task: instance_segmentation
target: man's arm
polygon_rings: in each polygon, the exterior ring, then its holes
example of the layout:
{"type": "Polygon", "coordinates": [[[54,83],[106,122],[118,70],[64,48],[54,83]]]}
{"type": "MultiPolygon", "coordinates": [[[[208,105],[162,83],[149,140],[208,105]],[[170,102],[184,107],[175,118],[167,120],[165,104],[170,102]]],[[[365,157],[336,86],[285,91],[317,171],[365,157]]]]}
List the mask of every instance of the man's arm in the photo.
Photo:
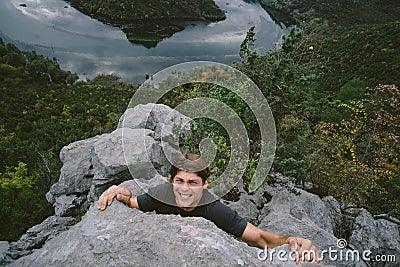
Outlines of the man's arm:
{"type": "Polygon", "coordinates": [[[258,228],[251,223],[247,223],[247,225],[241,237],[241,239],[250,245],[263,249],[267,248],[271,248],[285,244],[289,244],[291,249],[293,252],[297,251],[296,256],[296,263],[299,264],[300,260],[309,261],[319,261],[320,257],[317,251],[317,248],[313,245],[311,241],[307,239],[296,237],[286,236],[282,236],[275,234],[271,232],[264,231],[258,228]],[[300,247],[300,250],[297,249],[300,247]]]}
{"type": "Polygon", "coordinates": [[[104,192],[102,194],[99,198],[98,203],[98,209],[103,211],[104,210],[109,206],[111,205],[115,197],[118,201],[120,201],[132,208],[140,209],[137,201],[137,197],[132,197],[132,195],[131,191],[127,188],[113,185],[104,192]]]}

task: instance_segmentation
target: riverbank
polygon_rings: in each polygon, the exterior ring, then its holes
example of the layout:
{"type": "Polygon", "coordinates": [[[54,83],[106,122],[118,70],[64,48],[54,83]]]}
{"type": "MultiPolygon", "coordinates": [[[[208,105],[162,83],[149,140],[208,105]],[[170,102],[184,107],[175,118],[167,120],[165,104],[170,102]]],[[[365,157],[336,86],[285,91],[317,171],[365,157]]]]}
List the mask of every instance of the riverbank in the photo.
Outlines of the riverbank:
{"type": "Polygon", "coordinates": [[[276,22],[282,23],[288,26],[315,18],[321,18],[326,21],[332,26],[334,25],[343,26],[366,24],[383,24],[393,22],[400,21],[400,3],[396,0],[346,0],[326,0],[322,1],[302,0],[259,0],[262,7],[267,10],[276,22]]]}
{"type": "Polygon", "coordinates": [[[68,2],[75,8],[95,19],[121,28],[126,35],[129,41],[141,44],[149,48],[154,47],[163,39],[171,36],[176,32],[183,30],[185,22],[196,21],[208,21],[212,22],[226,19],[225,11],[219,8],[213,0],[193,0],[189,2],[184,0],[172,1],[154,1],[150,2],[145,0],[136,1],[133,3],[127,0],[119,1],[117,5],[114,1],[104,1],[94,0],[90,1],[76,0],[69,0],[68,2]]]}

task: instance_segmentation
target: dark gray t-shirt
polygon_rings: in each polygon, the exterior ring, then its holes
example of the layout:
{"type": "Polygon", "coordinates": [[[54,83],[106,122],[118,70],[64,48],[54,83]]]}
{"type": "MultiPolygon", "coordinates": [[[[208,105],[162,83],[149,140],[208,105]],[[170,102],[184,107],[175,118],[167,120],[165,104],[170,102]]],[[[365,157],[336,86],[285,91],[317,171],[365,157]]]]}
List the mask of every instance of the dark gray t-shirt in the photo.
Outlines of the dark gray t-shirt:
{"type": "Polygon", "coordinates": [[[145,212],[154,211],[158,214],[171,214],[180,215],[184,217],[190,216],[195,217],[203,217],[213,222],[217,226],[223,230],[239,238],[241,237],[247,225],[247,221],[237,214],[238,213],[222,203],[204,188],[202,197],[198,206],[193,211],[186,211],[177,206],[173,190],[173,184],[162,184],[150,189],[148,193],[138,196],[137,199],[140,210],[145,212]]]}

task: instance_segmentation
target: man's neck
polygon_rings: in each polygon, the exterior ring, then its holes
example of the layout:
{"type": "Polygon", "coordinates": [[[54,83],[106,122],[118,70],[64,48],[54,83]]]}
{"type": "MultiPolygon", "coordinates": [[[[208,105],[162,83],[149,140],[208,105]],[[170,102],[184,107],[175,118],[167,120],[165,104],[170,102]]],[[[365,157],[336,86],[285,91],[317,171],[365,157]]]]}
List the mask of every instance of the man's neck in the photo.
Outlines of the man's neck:
{"type": "Polygon", "coordinates": [[[180,207],[181,209],[187,212],[193,211],[196,207],[180,207]]]}

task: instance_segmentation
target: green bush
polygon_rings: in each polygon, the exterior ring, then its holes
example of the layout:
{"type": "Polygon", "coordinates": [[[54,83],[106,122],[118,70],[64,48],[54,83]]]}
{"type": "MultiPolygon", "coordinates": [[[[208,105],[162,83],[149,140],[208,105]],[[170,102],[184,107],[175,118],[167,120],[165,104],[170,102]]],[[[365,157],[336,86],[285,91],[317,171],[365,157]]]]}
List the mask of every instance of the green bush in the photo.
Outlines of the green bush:
{"type": "Polygon", "coordinates": [[[51,215],[51,205],[45,200],[44,196],[46,192],[38,188],[37,183],[39,179],[39,173],[35,171],[30,172],[25,163],[20,162],[15,168],[7,167],[5,172],[0,174],[0,199],[2,203],[0,207],[0,240],[4,240],[15,241],[20,235],[26,231],[29,226],[39,223],[45,218],[51,215]]]}

